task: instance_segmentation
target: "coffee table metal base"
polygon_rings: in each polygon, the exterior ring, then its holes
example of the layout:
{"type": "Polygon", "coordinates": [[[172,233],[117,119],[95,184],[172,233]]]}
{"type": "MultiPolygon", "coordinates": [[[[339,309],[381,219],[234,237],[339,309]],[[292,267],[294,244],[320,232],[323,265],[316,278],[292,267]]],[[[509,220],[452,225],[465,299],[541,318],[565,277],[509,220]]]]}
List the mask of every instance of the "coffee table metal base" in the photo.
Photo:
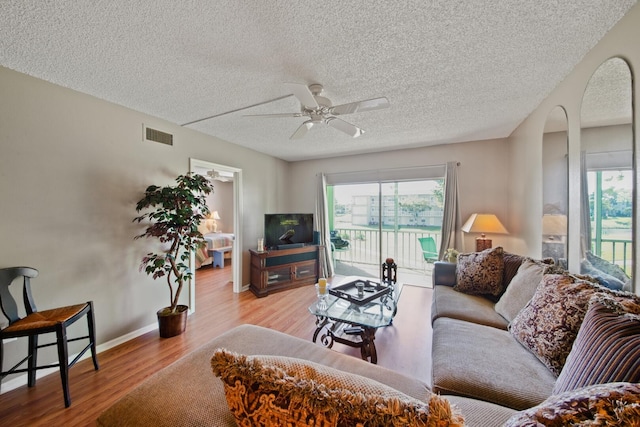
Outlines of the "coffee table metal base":
{"type": "Polygon", "coordinates": [[[351,347],[360,348],[362,359],[377,365],[377,353],[375,345],[375,335],[377,328],[367,327],[362,325],[349,323],[342,321],[338,321],[322,316],[316,316],[316,329],[313,336],[313,342],[316,343],[319,338],[319,343],[328,348],[332,348],[334,341],[351,347]]]}

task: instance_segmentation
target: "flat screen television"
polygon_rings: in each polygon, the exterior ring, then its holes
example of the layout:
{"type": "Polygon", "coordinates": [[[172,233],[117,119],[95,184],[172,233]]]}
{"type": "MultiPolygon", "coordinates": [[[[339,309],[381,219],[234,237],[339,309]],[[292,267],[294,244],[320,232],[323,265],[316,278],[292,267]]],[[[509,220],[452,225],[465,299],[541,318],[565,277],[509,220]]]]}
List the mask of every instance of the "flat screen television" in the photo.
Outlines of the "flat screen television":
{"type": "Polygon", "coordinates": [[[265,214],[264,241],[265,246],[269,249],[283,248],[290,244],[312,244],[314,240],[313,214],[297,213],[283,213],[281,214],[265,214]]]}

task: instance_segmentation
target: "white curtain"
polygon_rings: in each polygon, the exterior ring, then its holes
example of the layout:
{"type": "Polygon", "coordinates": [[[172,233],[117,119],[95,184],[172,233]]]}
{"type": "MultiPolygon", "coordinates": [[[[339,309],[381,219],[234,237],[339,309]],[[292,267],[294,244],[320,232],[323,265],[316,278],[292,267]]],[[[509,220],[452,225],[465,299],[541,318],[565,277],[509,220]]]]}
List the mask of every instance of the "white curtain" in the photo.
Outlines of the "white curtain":
{"type": "Polygon", "coordinates": [[[444,206],[441,244],[439,250],[439,259],[443,259],[445,251],[449,248],[454,248],[462,252],[462,237],[460,229],[462,225],[460,215],[458,203],[458,179],[457,174],[458,162],[448,162],[446,166],[446,172],[444,198],[444,206]]]}
{"type": "Polygon", "coordinates": [[[316,203],[315,228],[319,235],[319,244],[324,246],[324,250],[321,251],[319,259],[319,273],[321,277],[332,277],[334,273],[334,267],[332,262],[331,251],[329,223],[328,207],[326,189],[326,178],[325,174],[318,174],[318,185],[316,203]]]}

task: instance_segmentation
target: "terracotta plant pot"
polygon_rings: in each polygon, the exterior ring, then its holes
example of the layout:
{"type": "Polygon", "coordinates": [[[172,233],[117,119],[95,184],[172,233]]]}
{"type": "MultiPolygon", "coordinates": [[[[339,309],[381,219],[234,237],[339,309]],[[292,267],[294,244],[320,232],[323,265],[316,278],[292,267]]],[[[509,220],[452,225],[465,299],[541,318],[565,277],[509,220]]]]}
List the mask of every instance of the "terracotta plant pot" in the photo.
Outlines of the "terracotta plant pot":
{"type": "Polygon", "coordinates": [[[188,306],[184,305],[178,305],[175,313],[169,313],[169,308],[164,308],[158,311],[157,313],[159,328],[159,335],[163,338],[168,338],[182,334],[186,329],[188,306]]]}

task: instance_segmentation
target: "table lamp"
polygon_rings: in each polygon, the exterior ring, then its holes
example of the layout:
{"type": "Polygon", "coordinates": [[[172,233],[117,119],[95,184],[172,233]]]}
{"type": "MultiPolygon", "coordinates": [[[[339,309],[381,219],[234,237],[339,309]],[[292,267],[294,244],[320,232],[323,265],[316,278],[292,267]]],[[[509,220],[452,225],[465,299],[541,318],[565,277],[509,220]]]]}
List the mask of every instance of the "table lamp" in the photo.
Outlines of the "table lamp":
{"type": "Polygon", "coordinates": [[[219,215],[218,211],[213,211],[213,212],[210,217],[213,222],[212,226],[213,230],[211,230],[215,233],[217,233],[217,224],[216,220],[220,220],[221,218],[219,215]]]}
{"type": "Polygon", "coordinates": [[[562,214],[544,214],[543,216],[542,223],[543,235],[548,237],[549,240],[555,240],[555,236],[560,236],[560,239],[567,235],[567,216],[562,214]]]}
{"type": "Polygon", "coordinates": [[[492,240],[486,238],[486,233],[499,234],[508,234],[508,232],[495,214],[485,214],[473,213],[463,226],[461,231],[468,233],[481,233],[481,237],[476,238],[476,251],[478,252],[492,247],[492,240]]]}

